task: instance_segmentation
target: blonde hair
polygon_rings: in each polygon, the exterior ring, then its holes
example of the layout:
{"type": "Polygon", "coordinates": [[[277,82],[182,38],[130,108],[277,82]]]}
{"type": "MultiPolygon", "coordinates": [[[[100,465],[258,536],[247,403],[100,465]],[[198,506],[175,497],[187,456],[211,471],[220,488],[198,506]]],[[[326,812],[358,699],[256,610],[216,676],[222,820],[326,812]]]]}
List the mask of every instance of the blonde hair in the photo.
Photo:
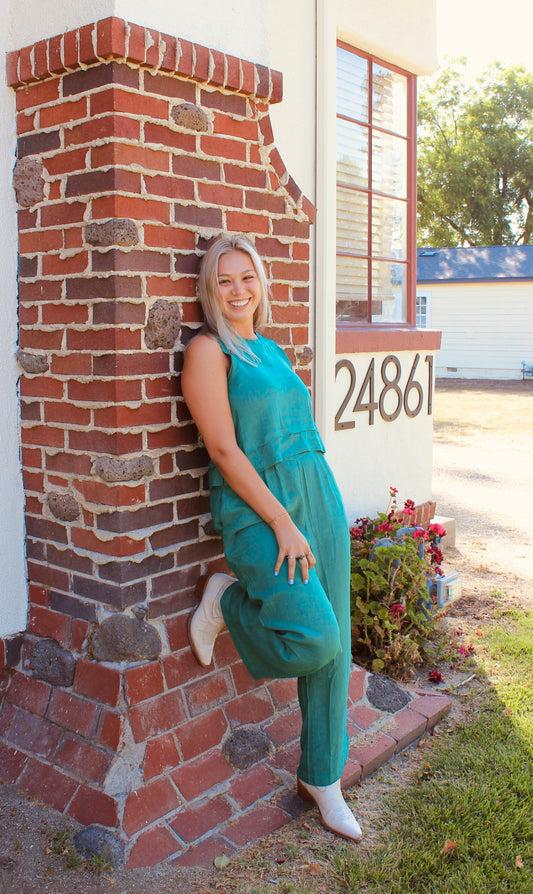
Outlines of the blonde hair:
{"type": "Polygon", "coordinates": [[[250,363],[257,364],[258,359],[249,345],[236,331],[231,323],[223,316],[219,301],[218,271],[220,258],[224,255],[236,250],[244,252],[249,256],[260,283],[261,295],[259,303],[254,313],[253,321],[254,331],[261,328],[268,322],[269,308],[269,288],[263,264],[254,244],[245,235],[221,235],[210,245],[202,259],[198,277],[198,297],[202,307],[207,331],[220,339],[229,352],[250,363]]]}

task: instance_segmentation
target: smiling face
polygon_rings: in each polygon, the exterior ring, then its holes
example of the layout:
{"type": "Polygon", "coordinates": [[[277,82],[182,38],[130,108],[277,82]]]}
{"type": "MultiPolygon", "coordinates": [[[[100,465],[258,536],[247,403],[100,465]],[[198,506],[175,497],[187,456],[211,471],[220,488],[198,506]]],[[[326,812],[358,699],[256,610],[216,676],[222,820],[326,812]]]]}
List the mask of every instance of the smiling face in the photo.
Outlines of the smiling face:
{"type": "Polygon", "coordinates": [[[231,323],[235,330],[242,338],[249,339],[254,338],[254,329],[253,324],[254,314],[261,300],[261,284],[251,258],[246,252],[237,249],[220,256],[218,267],[218,299],[223,316],[231,323]]]}

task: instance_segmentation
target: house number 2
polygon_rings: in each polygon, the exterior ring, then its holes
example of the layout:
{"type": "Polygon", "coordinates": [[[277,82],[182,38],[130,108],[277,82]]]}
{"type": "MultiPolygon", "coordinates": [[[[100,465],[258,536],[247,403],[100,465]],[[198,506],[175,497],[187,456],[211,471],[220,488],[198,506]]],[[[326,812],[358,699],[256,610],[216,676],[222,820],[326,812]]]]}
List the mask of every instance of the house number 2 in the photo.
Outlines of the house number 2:
{"type": "MultiPolygon", "coordinates": [[[[425,402],[423,385],[416,377],[421,355],[417,353],[414,358],[407,381],[402,391],[400,384],[402,373],[401,361],[397,356],[390,354],[383,359],[380,369],[380,381],[376,386],[376,369],[375,358],[371,360],[359,389],[351,413],[368,412],[370,425],[374,424],[374,417],[377,409],[383,421],[391,422],[398,418],[402,410],[410,418],[415,418],[421,412],[425,402]],[[374,399],[379,390],[378,400],[374,399]]],[[[342,418],[354,394],[356,386],[356,371],[352,362],[346,358],[338,361],[335,368],[336,377],[341,369],[346,369],[349,374],[348,388],[335,416],[335,430],[355,428],[355,420],[347,420],[342,418]]],[[[432,415],[433,389],[433,355],[427,355],[424,362],[427,366],[427,414],[432,415]]]]}

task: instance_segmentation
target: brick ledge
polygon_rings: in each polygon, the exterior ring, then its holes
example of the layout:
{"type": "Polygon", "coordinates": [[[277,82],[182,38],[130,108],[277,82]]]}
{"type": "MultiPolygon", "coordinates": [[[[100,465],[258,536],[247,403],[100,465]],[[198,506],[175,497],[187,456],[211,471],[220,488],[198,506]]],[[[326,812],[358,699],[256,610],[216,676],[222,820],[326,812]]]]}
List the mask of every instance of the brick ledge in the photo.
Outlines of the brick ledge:
{"type": "Polygon", "coordinates": [[[246,60],[115,17],[109,17],[7,53],[6,68],[8,85],[15,88],[94,64],[114,60],[148,68],[154,71],[173,74],[256,98],[270,104],[282,101],[282,73],[263,65],[246,60]]]}

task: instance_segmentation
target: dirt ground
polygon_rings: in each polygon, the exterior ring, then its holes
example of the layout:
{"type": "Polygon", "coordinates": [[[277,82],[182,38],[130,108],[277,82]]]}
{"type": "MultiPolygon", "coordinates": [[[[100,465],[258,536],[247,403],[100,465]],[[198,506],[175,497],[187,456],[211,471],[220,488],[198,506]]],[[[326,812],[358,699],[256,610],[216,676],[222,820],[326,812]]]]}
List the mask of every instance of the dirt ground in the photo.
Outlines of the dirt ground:
{"type": "MultiPolygon", "coordinates": [[[[533,382],[474,382],[450,380],[438,383],[435,399],[434,490],[438,514],[456,518],[456,546],[445,550],[446,569],[460,571],[463,597],[447,611],[448,624],[463,629],[465,635],[506,607],[521,606],[533,608],[533,498],[533,382]]],[[[308,813],[244,852],[225,869],[176,869],[163,865],[147,870],[103,872],[97,875],[86,868],[67,868],[65,855],[53,853],[50,844],[53,830],[76,829],[76,825],[13,788],[0,785],[0,894],[207,894],[211,892],[246,894],[269,892],[339,892],[330,855],[343,846],[319,826],[313,813],[308,813]]],[[[375,821],[382,799],[391,789],[405,784],[422,765],[433,744],[429,736],[394,759],[350,793],[350,800],[366,835],[360,848],[370,850],[379,842],[379,826],[375,821]]],[[[467,718],[467,702],[460,697],[467,687],[451,691],[455,701],[449,718],[437,726],[437,738],[444,729],[467,718]]],[[[460,673],[454,676],[455,684],[468,676],[460,673]]],[[[421,671],[419,685],[429,686],[421,671]]]]}

